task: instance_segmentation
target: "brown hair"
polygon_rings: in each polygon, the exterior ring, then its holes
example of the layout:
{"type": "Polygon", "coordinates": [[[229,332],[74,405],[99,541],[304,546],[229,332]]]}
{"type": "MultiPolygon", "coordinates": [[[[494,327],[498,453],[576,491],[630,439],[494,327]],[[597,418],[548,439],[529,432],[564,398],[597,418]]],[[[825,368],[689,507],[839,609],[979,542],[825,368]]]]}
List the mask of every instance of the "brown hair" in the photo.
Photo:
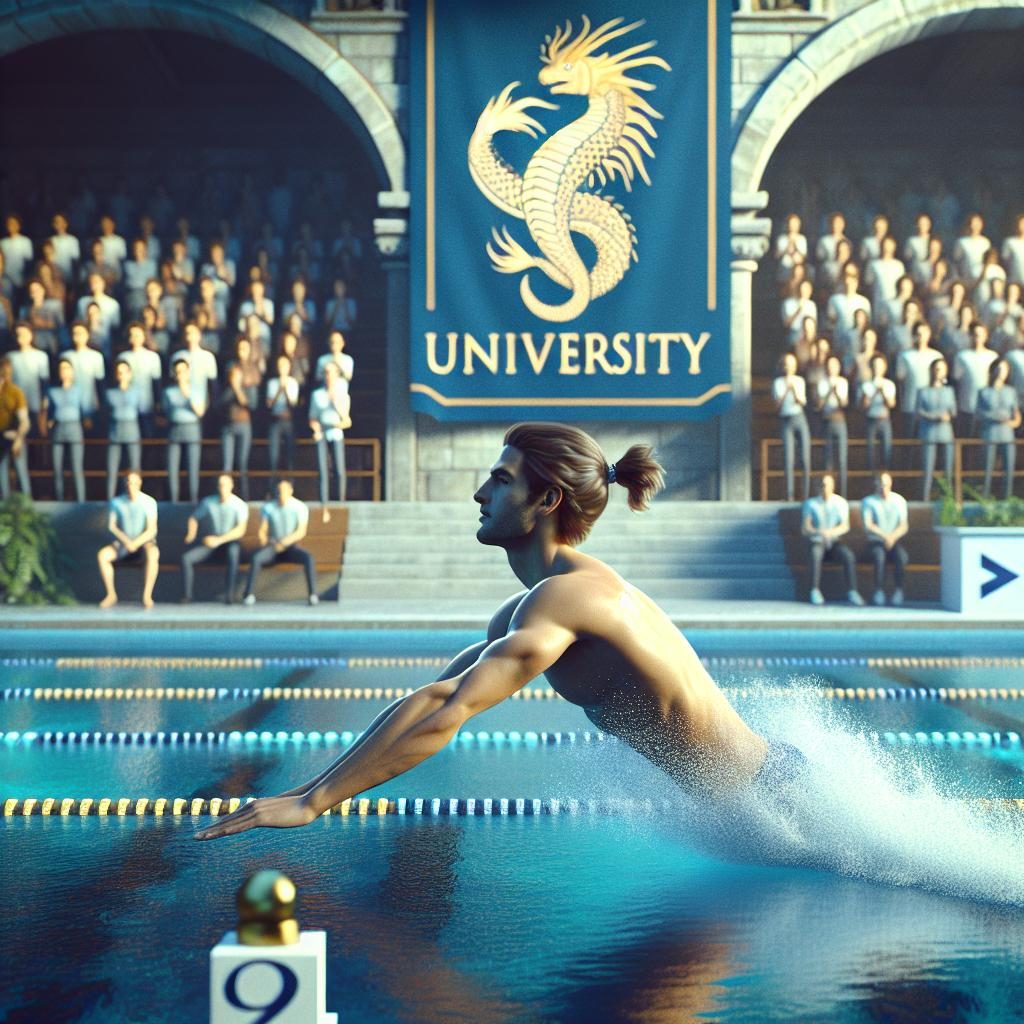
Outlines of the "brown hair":
{"type": "MultiPolygon", "coordinates": [[[[548,487],[555,486],[562,490],[563,499],[557,510],[559,540],[570,545],[581,544],[608,503],[610,486],[608,462],[599,445],[589,434],[574,426],[551,422],[520,422],[508,428],[503,443],[523,453],[525,471],[531,498],[536,497],[548,487]]],[[[614,480],[629,489],[628,505],[635,511],[645,510],[654,494],[664,486],[663,468],[653,457],[653,448],[648,445],[633,445],[614,465],[614,480]]]]}

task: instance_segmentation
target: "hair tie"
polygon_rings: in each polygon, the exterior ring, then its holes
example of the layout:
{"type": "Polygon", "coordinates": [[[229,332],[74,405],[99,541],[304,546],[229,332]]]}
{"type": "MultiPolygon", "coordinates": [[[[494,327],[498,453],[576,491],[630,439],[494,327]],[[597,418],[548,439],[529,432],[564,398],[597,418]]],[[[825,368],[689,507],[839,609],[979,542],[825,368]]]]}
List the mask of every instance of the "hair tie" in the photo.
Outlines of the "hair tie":
{"type": "Polygon", "coordinates": [[[609,485],[616,482],[617,476],[616,465],[613,463],[606,466],[606,478],[609,485]]]}

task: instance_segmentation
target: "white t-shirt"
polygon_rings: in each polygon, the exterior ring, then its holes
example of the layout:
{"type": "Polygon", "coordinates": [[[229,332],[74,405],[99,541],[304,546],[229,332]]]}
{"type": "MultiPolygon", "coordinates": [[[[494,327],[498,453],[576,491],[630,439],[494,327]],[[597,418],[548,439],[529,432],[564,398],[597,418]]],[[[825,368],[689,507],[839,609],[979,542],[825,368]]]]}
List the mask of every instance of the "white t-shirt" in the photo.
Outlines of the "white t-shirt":
{"type": "Polygon", "coordinates": [[[75,385],[81,396],[81,407],[83,415],[91,417],[99,408],[99,397],[97,385],[105,379],[105,363],[102,353],[89,347],[81,349],[72,349],[61,353],[59,358],[68,360],[74,368],[75,385]]]}
{"type": "Polygon", "coordinates": [[[51,236],[49,240],[54,246],[54,261],[64,277],[69,280],[72,275],[73,264],[80,259],[80,247],[78,238],[70,234],[51,236]]]}
{"type": "Polygon", "coordinates": [[[12,367],[13,383],[23,391],[29,411],[34,414],[40,410],[44,394],[50,379],[50,367],[48,354],[38,349],[30,348],[26,350],[17,349],[9,354],[12,367]]]}
{"type": "Polygon", "coordinates": [[[896,395],[895,383],[887,378],[883,378],[879,381],[873,378],[861,383],[861,400],[868,399],[864,414],[870,419],[882,419],[889,418],[891,405],[895,403],[896,395]]]}
{"type": "Polygon", "coordinates": [[[990,240],[984,236],[973,237],[965,236],[958,239],[953,251],[953,259],[960,271],[961,276],[972,281],[980,276],[983,266],[983,262],[985,254],[991,246],[990,240]]]}
{"type": "Polygon", "coordinates": [[[782,318],[784,324],[795,312],[796,314],[788,329],[788,341],[791,345],[803,332],[802,327],[804,320],[809,317],[817,324],[818,320],[818,311],[816,303],[812,300],[795,297],[791,297],[784,300],[782,304],[782,318]]]}
{"type": "MultiPolygon", "coordinates": [[[[887,534],[891,533],[899,526],[907,521],[908,511],[906,498],[891,490],[887,498],[883,498],[877,494],[868,495],[861,501],[862,519],[866,527],[869,523],[880,528],[887,534]]],[[[868,532],[869,540],[875,540],[878,535],[868,532]]]]}
{"type": "Polygon", "coordinates": [[[25,266],[30,263],[33,257],[33,246],[31,241],[27,236],[19,234],[13,237],[8,236],[0,239],[0,249],[4,257],[6,274],[17,287],[21,287],[24,283],[24,274],[25,266]]]}
{"type": "Polygon", "coordinates": [[[871,261],[868,267],[865,280],[872,287],[873,293],[872,301],[874,307],[881,310],[885,303],[895,298],[897,291],[896,285],[900,277],[904,276],[906,271],[903,262],[895,258],[887,259],[879,258],[871,261]]]}
{"type": "Polygon", "coordinates": [[[1011,282],[1024,283],[1024,240],[1019,237],[1012,237],[1004,240],[1001,252],[1002,261],[1008,272],[1008,277],[1011,282]]]}
{"type": "Polygon", "coordinates": [[[897,360],[895,371],[896,377],[902,384],[901,411],[912,414],[916,409],[917,391],[929,385],[931,365],[938,359],[942,358],[941,353],[931,348],[920,350],[913,348],[901,352],[897,360]]]}
{"type": "Polygon", "coordinates": [[[849,381],[844,377],[829,378],[823,377],[817,381],[817,393],[822,409],[826,414],[841,411],[847,406],[849,398],[849,381]]]}
{"type": "Polygon", "coordinates": [[[339,382],[343,383],[346,392],[354,372],[354,358],[347,353],[343,352],[336,356],[330,353],[323,355],[318,359],[315,370],[315,379],[322,382],[325,377],[325,368],[329,363],[334,362],[339,366],[340,372],[339,382]]]}
{"type": "Polygon", "coordinates": [[[132,370],[132,382],[139,395],[139,412],[143,414],[153,413],[155,406],[154,384],[162,378],[162,364],[160,355],[156,352],[145,348],[137,350],[130,349],[118,355],[116,359],[127,362],[132,370]]]}
{"type": "Polygon", "coordinates": [[[106,262],[118,267],[127,259],[127,246],[123,237],[117,234],[108,235],[101,235],[98,239],[102,247],[105,261],[106,262]]]}
{"type": "Polygon", "coordinates": [[[804,378],[800,376],[794,376],[788,380],[783,376],[779,376],[773,381],[772,394],[776,403],[780,402],[779,415],[785,418],[802,412],[806,404],[806,384],[804,378]],[[792,392],[788,389],[792,384],[792,392]]]}
{"type": "Polygon", "coordinates": [[[957,353],[951,374],[956,382],[958,410],[962,412],[974,413],[976,409],[978,392],[988,385],[989,368],[998,357],[997,353],[987,348],[980,351],[973,349],[965,349],[957,353]]]}
{"type": "Polygon", "coordinates": [[[201,397],[203,405],[209,405],[210,397],[209,381],[217,381],[218,375],[217,360],[213,353],[206,349],[200,348],[196,350],[182,349],[172,354],[168,364],[173,375],[174,363],[181,359],[185,359],[190,367],[190,378],[192,386],[201,397]]]}

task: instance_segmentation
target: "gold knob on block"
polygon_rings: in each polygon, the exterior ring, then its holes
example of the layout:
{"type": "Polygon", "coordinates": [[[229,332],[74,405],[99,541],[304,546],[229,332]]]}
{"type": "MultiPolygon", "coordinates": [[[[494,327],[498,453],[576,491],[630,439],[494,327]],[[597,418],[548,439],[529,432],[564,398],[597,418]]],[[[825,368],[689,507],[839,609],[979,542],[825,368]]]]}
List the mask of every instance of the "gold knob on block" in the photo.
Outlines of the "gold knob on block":
{"type": "Polygon", "coordinates": [[[260,871],[250,877],[237,893],[236,902],[239,917],[237,933],[239,942],[246,945],[284,945],[297,943],[299,939],[299,927],[294,915],[296,892],[295,884],[281,872],[269,869],[260,871]]]}

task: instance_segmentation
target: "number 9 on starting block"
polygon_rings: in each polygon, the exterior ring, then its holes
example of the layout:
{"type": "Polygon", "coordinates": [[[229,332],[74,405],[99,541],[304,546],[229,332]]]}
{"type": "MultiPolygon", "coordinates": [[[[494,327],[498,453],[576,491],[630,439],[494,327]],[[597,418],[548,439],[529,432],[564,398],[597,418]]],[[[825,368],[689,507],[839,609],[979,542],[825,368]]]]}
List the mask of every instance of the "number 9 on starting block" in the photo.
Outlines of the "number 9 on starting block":
{"type": "Polygon", "coordinates": [[[286,945],[259,946],[239,944],[236,932],[228,932],[210,954],[210,1024],[337,1024],[337,1014],[326,1012],[326,933],[322,931],[302,931],[298,942],[286,945]]]}

